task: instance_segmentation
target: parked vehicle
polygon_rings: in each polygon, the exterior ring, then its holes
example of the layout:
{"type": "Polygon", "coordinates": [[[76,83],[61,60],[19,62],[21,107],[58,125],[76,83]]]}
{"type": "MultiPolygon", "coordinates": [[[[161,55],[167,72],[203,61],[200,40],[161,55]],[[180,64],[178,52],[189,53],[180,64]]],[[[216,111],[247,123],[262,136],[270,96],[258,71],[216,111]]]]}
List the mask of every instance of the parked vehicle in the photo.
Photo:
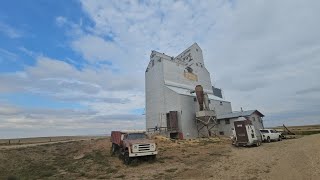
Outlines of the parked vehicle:
{"type": "Polygon", "coordinates": [[[250,120],[243,120],[241,121],[234,121],[234,127],[235,127],[233,131],[234,134],[233,143],[236,146],[253,146],[251,145],[260,146],[261,144],[261,142],[259,138],[257,137],[255,129],[250,120]]]}
{"type": "Polygon", "coordinates": [[[156,143],[152,140],[148,139],[146,134],[145,131],[112,131],[111,136],[112,147],[111,148],[111,154],[114,155],[117,153],[122,157],[125,164],[130,164],[133,158],[136,157],[140,157],[144,156],[151,160],[155,159],[158,152],[157,151],[156,143]]]}
{"type": "Polygon", "coordinates": [[[260,129],[261,134],[262,136],[262,140],[269,143],[272,141],[281,141],[282,139],[282,134],[273,129],[260,129]]]}

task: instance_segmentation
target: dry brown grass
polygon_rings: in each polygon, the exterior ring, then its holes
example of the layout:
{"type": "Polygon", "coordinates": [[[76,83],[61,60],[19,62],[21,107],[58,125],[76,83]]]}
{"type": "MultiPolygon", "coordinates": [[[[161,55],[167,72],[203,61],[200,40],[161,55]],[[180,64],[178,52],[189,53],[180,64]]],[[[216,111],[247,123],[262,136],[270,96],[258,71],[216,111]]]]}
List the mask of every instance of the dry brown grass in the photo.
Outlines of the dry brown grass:
{"type": "Polygon", "coordinates": [[[320,169],[320,160],[316,155],[320,149],[320,142],[314,142],[320,139],[319,134],[298,139],[284,141],[265,144],[257,148],[236,148],[230,145],[229,141],[225,139],[200,139],[188,141],[172,141],[161,138],[156,138],[159,149],[159,153],[155,162],[150,162],[142,159],[137,159],[133,165],[129,166],[124,165],[118,157],[111,157],[109,151],[111,144],[108,138],[78,141],[73,142],[50,144],[28,147],[0,150],[0,179],[14,178],[27,179],[275,179],[287,176],[285,171],[291,171],[290,168],[296,169],[292,174],[300,178],[309,177],[315,177],[320,174],[310,174],[313,172],[317,173],[317,169],[320,169]],[[304,166],[299,166],[302,162],[304,166]]]}

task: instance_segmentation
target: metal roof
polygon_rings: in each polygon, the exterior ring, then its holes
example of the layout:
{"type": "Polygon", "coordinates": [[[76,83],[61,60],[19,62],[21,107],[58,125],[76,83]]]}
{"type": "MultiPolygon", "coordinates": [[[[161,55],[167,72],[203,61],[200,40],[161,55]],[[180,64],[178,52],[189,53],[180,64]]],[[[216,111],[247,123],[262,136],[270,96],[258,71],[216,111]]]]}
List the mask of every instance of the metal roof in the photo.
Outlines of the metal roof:
{"type": "MultiPolygon", "coordinates": [[[[172,86],[168,86],[167,84],[166,88],[167,87],[173,91],[179,94],[184,95],[195,97],[196,97],[195,93],[190,93],[190,90],[189,89],[181,88],[172,86]]],[[[229,102],[221,98],[208,93],[208,95],[209,99],[222,101],[227,102],[229,102]]]]}
{"type": "Polygon", "coordinates": [[[226,114],[220,115],[217,116],[218,119],[224,119],[231,118],[242,117],[249,116],[254,113],[256,112],[257,113],[262,117],[264,117],[264,115],[260,112],[257,110],[250,110],[246,111],[237,111],[226,114]]]}

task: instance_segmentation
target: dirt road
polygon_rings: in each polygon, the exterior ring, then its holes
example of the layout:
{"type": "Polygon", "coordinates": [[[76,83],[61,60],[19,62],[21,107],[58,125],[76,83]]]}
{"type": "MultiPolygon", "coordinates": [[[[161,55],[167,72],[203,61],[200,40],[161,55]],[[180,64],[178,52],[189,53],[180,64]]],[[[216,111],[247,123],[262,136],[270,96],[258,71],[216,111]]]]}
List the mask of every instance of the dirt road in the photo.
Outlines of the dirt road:
{"type": "Polygon", "coordinates": [[[288,179],[292,180],[297,179],[319,179],[320,175],[320,134],[317,134],[297,139],[281,141],[263,145],[259,147],[245,148],[237,148],[230,145],[231,142],[214,140],[193,142],[193,141],[166,142],[158,141],[159,154],[155,163],[139,160],[131,166],[126,166],[116,157],[111,157],[109,153],[110,143],[108,139],[100,139],[41,145],[37,146],[13,149],[4,149],[0,150],[0,179],[5,179],[9,176],[14,177],[19,177],[23,179],[135,179],[252,179],[288,179]]]}
{"type": "Polygon", "coordinates": [[[231,152],[232,156],[225,163],[230,166],[230,171],[218,172],[221,177],[226,177],[225,175],[236,177],[240,179],[288,179],[292,180],[313,179],[320,179],[320,136],[318,133],[317,135],[307,136],[298,139],[288,140],[266,144],[258,148],[243,148],[239,149],[233,148],[231,152]]]}

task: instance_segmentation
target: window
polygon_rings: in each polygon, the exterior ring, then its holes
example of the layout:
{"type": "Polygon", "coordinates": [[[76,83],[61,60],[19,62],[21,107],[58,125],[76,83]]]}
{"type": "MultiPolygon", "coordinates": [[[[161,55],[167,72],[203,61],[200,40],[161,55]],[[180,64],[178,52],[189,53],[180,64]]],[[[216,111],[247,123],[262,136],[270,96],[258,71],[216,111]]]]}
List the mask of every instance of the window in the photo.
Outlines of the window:
{"type": "Polygon", "coordinates": [[[230,124],[230,119],[225,119],[225,124],[230,124]]]}
{"type": "Polygon", "coordinates": [[[220,124],[220,120],[218,118],[217,123],[218,124],[220,124]]]}
{"type": "Polygon", "coordinates": [[[209,98],[208,102],[210,105],[211,102],[209,98]]]}
{"type": "Polygon", "coordinates": [[[224,132],[222,131],[219,132],[220,135],[224,135],[224,132]]]}
{"type": "Polygon", "coordinates": [[[220,105],[223,105],[223,103],[224,102],[220,101],[220,105]]]}
{"type": "Polygon", "coordinates": [[[269,131],[267,130],[260,130],[260,131],[262,134],[267,133],[269,133],[269,131]]]}
{"type": "Polygon", "coordinates": [[[195,97],[194,99],[195,103],[197,100],[195,97]]]}
{"type": "Polygon", "coordinates": [[[254,134],[252,132],[251,137],[254,138],[254,134]]]}
{"type": "Polygon", "coordinates": [[[146,139],[146,135],[143,133],[134,133],[132,134],[128,134],[126,137],[126,139],[132,140],[139,139],[146,139]]]}
{"type": "Polygon", "coordinates": [[[252,120],[255,121],[255,117],[252,117],[252,120]]]}

